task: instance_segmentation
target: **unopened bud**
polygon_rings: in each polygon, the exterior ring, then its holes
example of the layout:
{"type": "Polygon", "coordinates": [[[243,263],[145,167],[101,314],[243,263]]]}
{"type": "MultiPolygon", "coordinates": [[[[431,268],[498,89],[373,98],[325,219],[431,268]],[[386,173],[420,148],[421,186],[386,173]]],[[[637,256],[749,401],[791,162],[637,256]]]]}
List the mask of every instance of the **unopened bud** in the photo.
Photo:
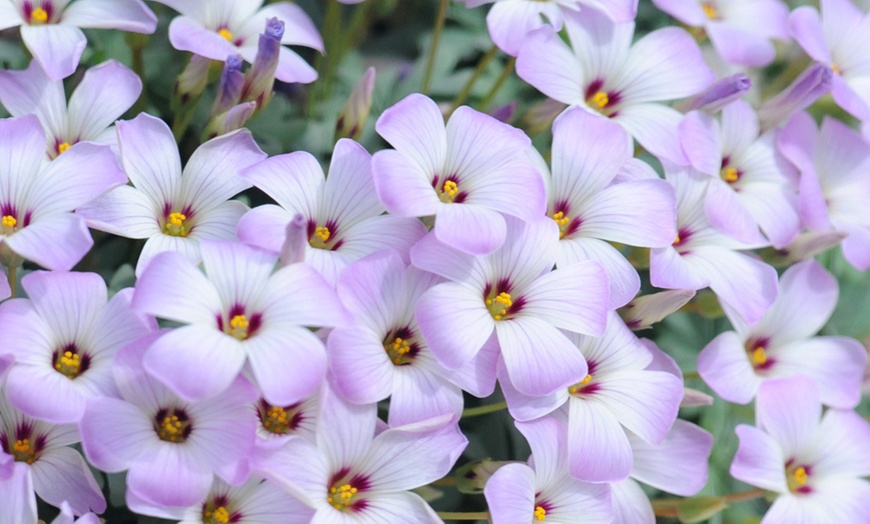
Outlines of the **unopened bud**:
{"type": "Polygon", "coordinates": [[[174,98],[173,102],[182,105],[187,104],[190,99],[198,97],[204,90],[207,84],[208,76],[211,63],[210,59],[197,55],[192,55],[189,63],[177,79],[174,91],[174,98]]]}
{"type": "Polygon", "coordinates": [[[526,130],[529,135],[534,136],[549,130],[553,122],[558,115],[563,112],[567,105],[549,98],[532,106],[526,113],[523,118],[523,123],[521,127],[526,130]]]}
{"type": "Polygon", "coordinates": [[[672,313],[678,310],[696,295],[693,290],[670,290],[637,297],[617,311],[628,327],[635,331],[649,328],[672,313]]]}
{"type": "Polygon", "coordinates": [[[512,462],[506,461],[493,461],[489,459],[483,459],[481,461],[470,463],[458,469],[455,475],[457,483],[457,490],[462,493],[471,494],[482,494],[486,484],[495,472],[502,466],[512,462]]]}
{"type": "Polygon", "coordinates": [[[822,96],[830,91],[832,86],[833,73],[830,67],[820,63],[815,63],[809,67],[800,75],[784,90],[763,104],[758,111],[762,132],[772,128],[785,121],[794,113],[802,110],[809,106],[822,96]]]}
{"type": "Polygon", "coordinates": [[[376,72],[374,67],[369,67],[354,88],[350,96],[344,105],[339,115],[336,126],[335,139],[346,138],[356,139],[360,136],[369,116],[372,102],[372,96],[375,83],[376,72]]]}
{"type": "Polygon", "coordinates": [[[308,243],[307,232],[307,223],[305,219],[302,215],[297,213],[286,228],[285,240],[282,246],[279,258],[279,267],[283,267],[295,263],[304,261],[306,248],[308,243]]]}
{"type": "Polygon", "coordinates": [[[228,111],[235,106],[239,104],[242,92],[245,82],[245,76],[241,71],[243,61],[241,55],[230,55],[226,61],[221,76],[218,91],[211,114],[214,117],[228,111]]]}
{"type": "Polygon", "coordinates": [[[716,112],[735,100],[743,96],[751,88],[751,79],[746,75],[742,73],[735,74],[718,80],[709,86],[702,92],[688,99],[679,106],[679,109],[684,112],[689,112],[693,110],[699,110],[711,113],[716,112]]]}
{"type": "Polygon", "coordinates": [[[204,140],[209,140],[214,137],[228,133],[244,127],[247,122],[255,112],[257,105],[253,102],[244,102],[233,107],[229,110],[213,118],[209,123],[204,134],[204,140]]]}
{"type": "Polygon", "coordinates": [[[272,95],[276,69],[278,65],[282,38],[284,33],[284,23],[274,17],[267,20],[265,31],[259,36],[258,50],[251,68],[248,73],[247,82],[243,93],[242,100],[256,102],[259,110],[265,108],[272,95]]]}

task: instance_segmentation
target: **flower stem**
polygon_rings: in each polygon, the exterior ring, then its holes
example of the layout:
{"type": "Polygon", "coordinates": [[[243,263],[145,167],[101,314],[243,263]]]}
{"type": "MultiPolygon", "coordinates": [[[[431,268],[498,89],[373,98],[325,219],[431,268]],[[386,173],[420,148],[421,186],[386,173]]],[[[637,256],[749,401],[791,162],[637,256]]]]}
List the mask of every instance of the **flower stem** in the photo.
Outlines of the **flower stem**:
{"type": "Polygon", "coordinates": [[[764,489],[756,489],[745,492],[729,494],[724,497],[730,503],[735,503],[747,501],[752,500],[763,497],[765,493],[764,489]]]}
{"type": "Polygon", "coordinates": [[[447,520],[460,521],[487,520],[490,518],[489,512],[437,512],[437,514],[442,520],[449,521],[447,520]]]}
{"type": "Polygon", "coordinates": [[[488,414],[506,409],[507,405],[503,400],[502,402],[470,408],[463,410],[461,417],[464,418],[468,418],[488,414]]]}
{"type": "Polygon", "coordinates": [[[688,372],[684,372],[683,375],[684,380],[687,380],[700,379],[700,374],[696,371],[692,371],[688,372]]]}
{"type": "Polygon", "coordinates": [[[438,11],[431,44],[428,55],[427,62],[421,89],[422,94],[428,94],[433,72],[435,59],[446,17],[449,0],[441,0],[438,11]]]}
{"type": "MultiPolygon", "coordinates": [[[[680,504],[687,499],[681,498],[669,498],[667,499],[655,499],[651,501],[654,509],[654,515],[662,517],[678,517],[680,504]]],[[[755,489],[750,491],[730,494],[723,497],[726,503],[730,504],[748,501],[763,497],[765,493],[763,489],[755,489]]]]}
{"type": "Polygon", "coordinates": [[[453,110],[461,105],[467,98],[471,90],[476,82],[482,74],[488,64],[497,53],[498,49],[494,44],[490,49],[481,59],[472,75],[460,92],[453,101],[451,105],[453,110]]]}
{"type": "Polygon", "coordinates": [[[516,57],[511,57],[503,69],[502,73],[480,105],[479,109],[484,112],[513,71],[516,60],[516,57]]]}
{"type": "Polygon", "coordinates": [[[8,283],[11,293],[10,297],[15,299],[16,295],[16,285],[17,281],[16,277],[17,267],[8,267],[7,272],[8,283]]]}

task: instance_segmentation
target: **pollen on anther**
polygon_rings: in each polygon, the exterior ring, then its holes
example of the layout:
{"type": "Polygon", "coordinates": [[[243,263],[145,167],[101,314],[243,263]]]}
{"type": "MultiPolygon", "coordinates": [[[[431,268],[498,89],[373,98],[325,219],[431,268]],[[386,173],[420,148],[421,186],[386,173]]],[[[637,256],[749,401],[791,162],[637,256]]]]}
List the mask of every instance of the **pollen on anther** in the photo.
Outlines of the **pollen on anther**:
{"type": "Polygon", "coordinates": [[[591,99],[594,104],[600,109],[606,107],[609,103],[609,97],[607,93],[603,91],[599,91],[593,95],[591,99]]]}
{"type": "Polygon", "coordinates": [[[32,24],[45,24],[48,20],[48,12],[44,9],[40,7],[33,9],[30,16],[32,24]]]}
{"type": "Polygon", "coordinates": [[[766,364],[768,360],[768,358],[764,348],[759,346],[752,351],[752,359],[754,364],[760,366],[766,364]]]}
{"type": "Polygon", "coordinates": [[[69,150],[71,146],[68,142],[63,142],[59,144],[58,144],[56,149],[57,149],[58,154],[62,154],[69,150]]]}
{"type": "Polygon", "coordinates": [[[226,28],[222,28],[216,32],[221,36],[228,41],[232,42],[233,40],[233,36],[234,36],[232,32],[226,28]]]}
{"type": "Polygon", "coordinates": [[[713,2],[707,1],[702,4],[702,8],[707,18],[711,20],[715,20],[719,18],[718,12],[713,2]]]}
{"type": "Polygon", "coordinates": [[[547,512],[545,508],[539,505],[538,507],[537,505],[534,511],[534,515],[537,521],[545,521],[547,512]]]}
{"type": "Polygon", "coordinates": [[[6,228],[13,228],[15,227],[17,223],[17,219],[14,217],[10,215],[4,215],[2,218],[2,226],[6,228]]]}

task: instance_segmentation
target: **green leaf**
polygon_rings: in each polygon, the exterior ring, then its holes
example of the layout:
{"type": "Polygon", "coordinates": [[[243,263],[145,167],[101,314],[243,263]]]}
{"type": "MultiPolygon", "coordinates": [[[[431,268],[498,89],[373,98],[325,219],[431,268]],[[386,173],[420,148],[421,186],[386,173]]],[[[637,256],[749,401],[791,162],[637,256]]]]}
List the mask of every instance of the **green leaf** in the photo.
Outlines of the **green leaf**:
{"type": "Polygon", "coordinates": [[[701,522],[710,518],[728,507],[728,503],[724,497],[698,496],[685,499],[678,504],[677,511],[680,522],[687,523],[694,523],[701,522]]]}

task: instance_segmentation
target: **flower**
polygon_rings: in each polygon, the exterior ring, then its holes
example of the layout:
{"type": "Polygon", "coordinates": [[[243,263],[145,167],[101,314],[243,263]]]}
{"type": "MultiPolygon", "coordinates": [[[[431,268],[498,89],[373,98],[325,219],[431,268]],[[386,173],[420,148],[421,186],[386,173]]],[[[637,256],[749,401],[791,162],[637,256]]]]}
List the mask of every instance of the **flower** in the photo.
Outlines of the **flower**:
{"type": "Polygon", "coordinates": [[[115,378],[121,398],[95,397],[89,399],[80,426],[83,448],[90,462],[103,471],[116,472],[128,470],[126,480],[128,495],[149,504],[167,506],[190,506],[201,502],[205,499],[216,473],[229,482],[241,483],[248,471],[238,463],[247,458],[253,447],[256,423],[254,415],[248,407],[257,397],[255,388],[244,378],[238,377],[219,395],[201,402],[190,402],[180,398],[145,372],[142,363],[143,354],[154,340],[160,336],[159,332],[140,339],[119,352],[115,360],[115,378]]]}
{"type": "Polygon", "coordinates": [[[836,279],[813,259],[793,265],[783,275],[780,282],[780,294],[760,322],[752,327],[748,326],[729,308],[724,308],[735,330],[721,333],[703,349],[698,357],[698,372],[707,384],[723,398],[731,402],[746,404],[753,399],[760,385],[774,378],[801,374],[814,378],[819,384],[822,403],[842,409],[853,409],[861,399],[860,390],[863,372],[867,359],[866,350],[858,341],[844,337],[813,337],[831,316],[837,303],[838,289],[836,279]]]}
{"type": "MultiPolygon", "coordinates": [[[[0,382],[0,458],[4,453],[12,456],[18,469],[22,465],[27,468],[27,486],[32,481],[32,487],[40,498],[51,505],[59,506],[66,500],[75,513],[81,515],[91,510],[101,513],[106,509],[106,502],[87,464],[79,453],[69,446],[80,441],[79,432],[74,424],[55,425],[28,416],[12,407],[5,396],[5,379],[0,382]]],[[[18,490],[23,488],[20,471],[14,471],[18,490]]],[[[16,497],[17,501],[12,507],[30,504],[25,497],[16,497]]],[[[0,466],[0,480],[3,476],[4,466],[0,466]]],[[[10,464],[5,467],[8,475],[10,464]]]]}
{"type": "Polygon", "coordinates": [[[466,106],[456,109],[445,126],[440,110],[432,100],[420,94],[411,94],[383,112],[376,124],[376,131],[396,149],[377,152],[371,161],[377,193],[387,212],[402,217],[421,217],[435,215],[434,232],[439,241],[453,248],[475,255],[486,255],[498,249],[505,240],[506,229],[502,213],[526,219],[537,217],[544,213],[545,203],[541,176],[526,158],[525,153],[530,146],[530,140],[523,132],[466,106]]]}
{"type": "Polygon", "coordinates": [[[577,13],[566,14],[565,25],[571,45],[565,44],[553,29],[545,26],[530,33],[517,56],[516,70],[520,77],[546,95],[566,104],[576,105],[613,120],[622,126],[649,152],[664,159],[680,162],[683,157],[677,138],[676,129],[682,114],[660,102],[682,98],[696,94],[716,80],[712,70],[705,65],[700,49],[688,33],[674,26],[649,33],[632,45],[635,23],[615,24],[603,14],[591,9],[585,9],[577,13]]]}
{"type": "Polygon", "coordinates": [[[591,484],[570,477],[568,472],[564,422],[553,417],[546,417],[532,422],[517,422],[516,426],[529,442],[533,454],[529,464],[513,463],[500,467],[487,482],[484,491],[493,524],[533,523],[543,521],[549,524],[591,523],[611,523],[613,517],[611,507],[610,486],[606,484],[591,484]]]}
{"type": "MultiPolygon", "coordinates": [[[[253,63],[257,52],[259,39],[265,20],[275,17],[284,23],[285,29],[280,43],[287,45],[300,45],[320,51],[324,50],[322,39],[310,18],[298,5],[288,2],[272,3],[262,8],[262,0],[240,3],[233,0],[157,0],[182,14],[171,22],[169,29],[169,39],[175,49],[187,51],[215,60],[225,61],[228,56],[240,55],[249,63],[253,63]]],[[[284,82],[311,83],[317,78],[317,72],[297,54],[282,45],[275,78],[284,82]]]]}
{"type": "Polygon", "coordinates": [[[315,444],[303,439],[293,439],[267,460],[254,465],[264,476],[280,484],[316,510],[312,521],[422,522],[441,522],[422,498],[409,490],[431,483],[447,474],[467,444],[467,440],[459,430],[455,418],[443,417],[415,424],[388,428],[376,435],[377,411],[375,404],[359,405],[346,403],[333,393],[325,389],[321,397],[321,411],[315,444]]]}
{"type": "Polygon", "coordinates": [[[240,170],[267,157],[256,144],[248,130],[242,130],[209,140],[197,149],[182,170],[177,146],[169,128],[162,120],[143,113],[129,121],[120,121],[116,124],[122,164],[132,183],[118,188],[88,205],[79,207],[78,214],[88,220],[88,226],[130,238],[148,239],[138,259],[136,272],[139,276],[154,256],[164,251],[177,251],[196,263],[200,262],[199,243],[201,239],[217,239],[234,240],[236,223],[248,208],[240,202],[228,199],[251,185],[238,176],[240,170]]]}
{"type": "Polygon", "coordinates": [[[265,192],[276,201],[279,205],[262,205],[250,211],[238,222],[237,233],[241,241],[278,255],[285,238],[285,229],[296,214],[301,214],[307,226],[307,244],[304,258],[333,286],[344,268],[353,261],[385,248],[395,249],[407,261],[409,249],[425,234],[425,228],[420,221],[412,218],[384,215],[384,207],[378,199],[372,176],[370,155],[361,145],[349,139],[341,139],[335,145],[328,177],[312,154],[303,151],[271,157],[242,171],[242,178],[265,192]]]}
{"type": "Polygon", "coordinates": [[[870,475],[870,448],[866,444],[870,439],[870,425],[853,411],[830,409],[822,415],[819,388],[808,376],[767,381],[760,386],[756,401],[756,426],[738,425],[736,431],[739,438],[739,447],[730,468],[731,476],[778,495],[764,517],[763,522],[774,524],[793,522],[862,522],[870,510],[870,482],[860,478],[870,475]]]}
{"type": "Polygon", "coordinates": [[[139,278],[133,298],[133,309],[184,324],[154,341],[144,358],[145,368],[185,399],[196,400],[214,397],[230,386],[247,363],[266,400],[272,405],[283,406],[301,401],[317,389],[325,376],[326,358],[323,342],[304,326],[341,326],[346,314],[332,288],[311,267],[301,263],[287,265],[274,272],[277,257],[242,244],[220,241],[202,241],[203,273],[188,259],[176,252],[167,252],[155,257],[139,278]],[[197,381],[188,380],[191,368],[203,370],[197,381]]]}
{"type": "Polygon", "coordinates": [[[35,114],[14,118],[0,119],[0,243],[0,258],[6,267],[17,267],[25,258],[52,270],[69,270],[88,252],[93,242],[83,219],[71,212],[126,181],[109,147],[90,143],[83,143],[51,163],[45,161],[45,133],[35,114]]]}
{"type": "Polygon", "coordinates": [[[3,524],[14,524],[20,522],[37,522],[36,498],[34,494],[33,481],[27,464],[16,461],[12,456],[0,450],[0,505],[3,509],[3,524]]]}
{"type": "Polygon", "coordinates": [[[555,221],[544,217],[526,223],[506,215],[507,235],[504,245],[492,255],[475,257],[443,245],[431,232],[411,250],[412,263],[417,267],[441,276],[449,281],[432,286],[417,300],[416,315],[423,336],[438,361],[449,370],[458,369],[495,344],[499,347],[511,384],[526,395],[546,395],[570,385],[587,374],[587,363],[563,330],[599,335],[603,332],[609,301],[609,286],[604,271],[597,262],[586,260],[552,270],[558,238],[555,221]]]}
{"type": "Polygon", "coordinates": [[[79,142],[87,141],[110,145],[117,151],[117,136],[112,125],[138,98],[142,89],[142,82],[135,73],[123,65],[113,60],[109,60],[87,70],[67,103],[62,81],[49,79],[34,60],[25,71],[0,71],[0,102],[14,117],[34,113],[38,116],[47,135],[46,150],[49,159],[55,158],[79,142]]]}
{"type": "Polygon", "coordinates": [[[719,55],[728,63],[752,67],[763,67],[772,62],[775,57],[776,51],[770,40],[771,38],[784,41],[789,39],[787,21],[789,13],[789,7],[780,0],[697,0],[693,1],[669,0],[653,0],[654,5],[690,27],[702,27],[719,55]]]}
{"type": "Polygon", "coordinates": [[[87,43],[85,35],[80,28],[120,29],[126,31],[149,34],[154,32],[157,22],[156,17],[141,0],[0,0],[0,30],[20,26],[21,38],[27,48],[51,80],[60,80],[74,73],[87,43]]]}
{"type": "Polygon", "coordinates": [[[156,329],[155,321],[135,313],[129,308],[133,290],[127,289],[117,293],[108,303],[106,286],[102,278],[95,273],[66,273],[37,271],[22,278],[22,286],[31,299],[14,299],[0,305],[0,328],[6,335],[6,347],[15,355],[15,363],[8,372],[6,392],[10,402],[30,416],[55,423],[76,423],[83,415],[87,397],[116,394],[111,367],[114,356],[121,347],[156,329]]]}

